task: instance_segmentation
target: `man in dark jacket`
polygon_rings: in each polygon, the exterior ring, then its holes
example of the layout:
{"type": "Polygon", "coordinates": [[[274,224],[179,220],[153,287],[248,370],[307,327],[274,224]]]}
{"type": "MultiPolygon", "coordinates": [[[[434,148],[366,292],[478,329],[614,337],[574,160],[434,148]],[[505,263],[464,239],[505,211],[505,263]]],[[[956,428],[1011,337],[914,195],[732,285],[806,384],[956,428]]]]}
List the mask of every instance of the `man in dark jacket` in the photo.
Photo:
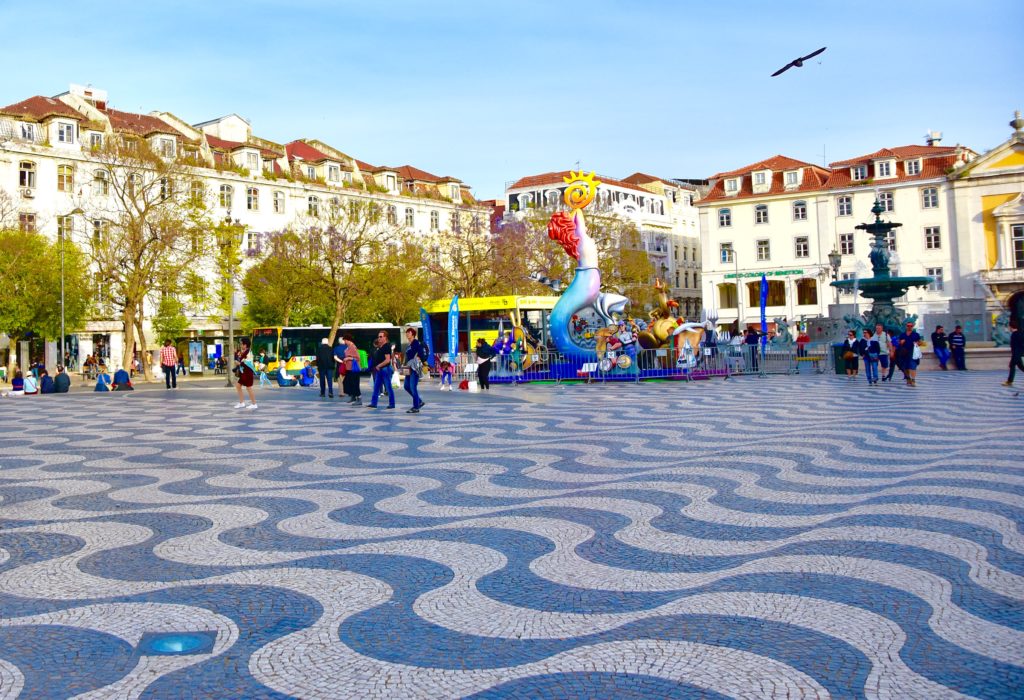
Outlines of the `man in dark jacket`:
{"type": "Polygon", "coordinates": [[[54,380],[54,393],[68,393],[71,384],[70,379],[65,367],[62,365],[57,365],[57,374],[54,380]]]}
{"type": "Polygon", "coordinates": [[[948,370],[947,364],[950,357],[950,353],[947,346],[948,340],[943,326],[939,325],[931,335],[931,339],[933,346],[933,350],[942,370],[948,370]]]}
{"type": "Polygon", "coordinates": [[[961,326],[957,325],[953,333],[948,336],[948,341],[954,362],[956,363],[958,370],[966,370],[965,353],[966,339],[961,326]]]}
{"type": "Polygon", "coordinates": [[[335,373],[335,360],[333,350],[327,338],[323,338],[321,344],[318,346],[316,355],[317,367],[317,373],[319,377],[320,389],[320,396],[325,397],[325,388],[329,398],[334,398],[333,387],[333,381],[335,373]]]}
{"type": "Polygon", "coordinates": [[[1005,386],[1012,386],[1014,381],[1016,369],[1024,370],[1024,332],[1020,329],[1016,320],[1012,319],[1009,323],[1009,327],[1011,331],[1010,341],[1011,357],[1009,365],[1009,373],[1007,381],[1002,384],[1005,386]]]}

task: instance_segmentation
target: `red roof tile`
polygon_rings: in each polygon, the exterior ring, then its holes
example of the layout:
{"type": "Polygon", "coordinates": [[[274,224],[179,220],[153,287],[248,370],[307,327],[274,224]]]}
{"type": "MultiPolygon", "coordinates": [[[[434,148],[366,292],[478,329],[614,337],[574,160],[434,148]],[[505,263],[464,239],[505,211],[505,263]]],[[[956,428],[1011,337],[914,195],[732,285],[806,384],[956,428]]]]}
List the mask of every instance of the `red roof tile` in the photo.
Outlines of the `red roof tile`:
{"type": "Polygon", "coordinates": [[[787,193],[807,192],[825,189],[831,173],[828,169],[779,156],[751,165],[751,170],[743,169],[713,176],[717,180],[705,197],[699,200],[699,204],[715,201],[729,201],[754,197],[770,196],[787,193]],[[767,191],[755,194],[753,191],[751,171],[772,168],[772,180],[767,191]],[[784,183],[784,170],[791,170],[798,167],[804,168],[803,177],[799,186],[787,188],[784,183]],[[726,179],[740,175],[740,187],[738,192],[727,195],[724,188],[726,179]],[[785,162],[784,169],[777,170],[768,163],[779,167],[785,162]]]}
{"type": "Polygon", "coordinates": [[[34,96],[25,100],[0,108],[0,114],[5,114],[21,118],[39,121],[54,116],[64,117],[82,121],[87,120],[84,115],[63,102],[53,98],[41,96],[34,96]]]}
{"type": "MultiPolygon", "coordinates": [[[[523,177],[512,184],[508,189],[517,189],[548,185],[564,185],[565,183],[563,178],[569,176],[570,171],[559,171],[523,177]]],[[[633,183],[602,176],[598,175],[596,179],[603,184],[639,191],[649,195],[651,194],[648,190],[644,189],[633,183]]]]}
{"type": "Polygon", "coordinates": [[[803,167],[820,167],[815,165],[780,155],[776,155],[769,158],[747,166],[732,171],[717,173],[708,179],[725,178],[743,174],[750,173],[756,170],[763,170],[768,169],[774,171],[792,170],[803,167]]]}
{"type": "Polygon", "coordinates": [[[124,112],[109,108],[104,113],[108,118],[112,128],[116,131],[126,131],[145,137],[155,133],[169,134],[183,139],[186,137],[170,125],[157,117],[147,115],[124,112]]]}
{"type": "Polygon", "coordinates": [[[409,165],[406,165],[395,168],[387,168],[387,169],[396,171],[403,179],[407,180],[429,182],[438,182],[444,179],[451,179],[449,178],[442,178],[432,174],[409,165]]]}
{"type": "Polygon", "coordinates": [[[232,151],[244,148],[249,148],[258,149],[264,158],[278,158],[282,156],[282,153],[265,148],[257,144],[242,142],[236,142],[223,139],[205,133],[206,141],[212,149],[228,151],[232,151]]]}
{"type": "Polygon", "coordinates": [[[830,167],[835,168],[858,164],[867,163],[873,160],[889,158],[900,159],[945,155],[956,152],[957,146],[942,146],[909,145],[893,148],[884,148],[873,153],[842,161],[830,163],[830,167]]]}
{"type": "Polygon", "coordinates": [[[290,143],[285,146],[289,160],[293,160],[296,158],[300,158],[305,161],[314,163],[329,160],[336,160],[300,140],[297,140],[290,143]]]}
{"type": "Polygon", "coordinates": [[[825,189],[833,189],[862,186],[885,186],[890,184],[921,180],[929,180],[945,176],[947,170],[957,165],[957,156],[954,151],[941,156],[924,158],[921,165],[921,171],[915,175],[906,174],[905,162],[901,161],[896,164],[896,177],[876,178],[869,181],[861,180],[852,180],[849,167],[840,167],[833,170],[826,184],[825,189]]]}
{"type": "MultiPolygon", "coordinates": [[[[365,172],[373,172],[379,169],[377,167],[365,162],[358,159],[353,159],[360,171],[365,172]]],[[[379,168],[382,169],[387,169],[385,168],[379,168]]]]}

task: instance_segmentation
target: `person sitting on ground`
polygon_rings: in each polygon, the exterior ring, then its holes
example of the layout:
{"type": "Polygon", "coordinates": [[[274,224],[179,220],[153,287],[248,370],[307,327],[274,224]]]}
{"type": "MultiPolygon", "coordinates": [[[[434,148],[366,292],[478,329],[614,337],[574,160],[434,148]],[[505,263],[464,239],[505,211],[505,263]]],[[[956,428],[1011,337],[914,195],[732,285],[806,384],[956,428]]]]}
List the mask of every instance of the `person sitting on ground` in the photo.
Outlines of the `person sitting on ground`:
{"type": "Polygon", "coordinates": [[[118,368],[114,374],[112,384],[112,390],[117,392],[124,391],[133,391],[134,387],[132,386],[129,374],[124,368],[118,368]]]}
{"type": "Polygon", "coordinates": [[[304,366],[300,374],[299,382],[301,386],[306,387],[313,386],[316,380],[316,370],[311,365],[310,361],[305,361],[304,366]]]}
{"type": "Polygon", "coordinates": [[[107,392],[111,391],[111,377],[107,372],[107,368],[101,365],[98,369],[96,385],[94,391],[101,392],[107,392]]]}
{"type": "Polygon", "coordinates": [[[24,376],[24,394],[27,396],[32,395],[36,395],[39,393],[38,388],[38,379],[31,373],[24,376]]]}
{"type": "Polygon", "coordinates": [[[11,384],[11,390],[2,394],[2,396],[15,398],[17,397],[21,397],[25,396],[24,385],[25,384],[23,374],[19,369],[14,374],[11,384]]]}
{"type": "Polygon", "coordinates": [[[297,385],[298,383],[297,379],[289,375],[286,370],[285,363],[279,361],[277,371],[277,382],[280,387],[292,387],[297,385]]]}
{"type": "Polygon", "coordinates": [[[57,365],[56,369],[57,373],[53,380],[54,384],[54,393],[68,393],[70,388],[70,377],[64,365],[57,365]]]}
{"type": "Polygon", "coordinates": [[[54,393],[54,381],[45,368],[40,368],[40,378],[39,382],[41,394],[50,394],[54,393]]]}

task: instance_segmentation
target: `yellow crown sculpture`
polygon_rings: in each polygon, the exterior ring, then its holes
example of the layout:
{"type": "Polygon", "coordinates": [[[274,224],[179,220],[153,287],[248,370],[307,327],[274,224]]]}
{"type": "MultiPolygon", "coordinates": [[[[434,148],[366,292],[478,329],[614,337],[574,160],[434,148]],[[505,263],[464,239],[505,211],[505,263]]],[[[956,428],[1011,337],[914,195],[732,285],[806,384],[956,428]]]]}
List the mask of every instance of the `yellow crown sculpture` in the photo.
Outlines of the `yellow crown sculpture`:
{"type": "Polygon", "coordinates": [[[564,200],[567,206],[574,211],[582,209],[592,202],[596,194],[597,189],[601,183],[595,179],[594,171],[586,176],[582,170],[575,172],[570,170],[569,175],[562,178],[568,186],[564,193],[564,200]]]}

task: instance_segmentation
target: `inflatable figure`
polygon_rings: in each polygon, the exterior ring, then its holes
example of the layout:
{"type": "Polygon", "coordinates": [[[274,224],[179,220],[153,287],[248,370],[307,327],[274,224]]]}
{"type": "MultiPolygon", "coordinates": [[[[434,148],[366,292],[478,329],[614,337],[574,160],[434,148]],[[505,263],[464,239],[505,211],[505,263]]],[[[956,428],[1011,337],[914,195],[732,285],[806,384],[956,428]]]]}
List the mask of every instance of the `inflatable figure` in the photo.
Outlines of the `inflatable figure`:
{"type": "Polygon", "coordinates": [[[564,200],[571,212],[556,212],[551,218],[548,225],[549,238],[559,243],[567,253],[577,261],[577,267],[572,281],[552,310],[550,317],[551,337],[557,349],[561,352],[587,362],[597,361],[596,346],[583,346],[571,334],[574,316],[584,309],[591,308],[598,314],[605,327],[616,323],[615,314],[623,314],[629,301],[621,295],[601,292],[601,278],[598,264],[596,244],[587,234],[583,210],[593,199],[600,183],[594,179],[594,174],[587,175],[571,172],[564,179],[568,186],[564,194],[564,200]]]}
{"type": "Polygon", "coordinates": [[[644,349],[659,348],[667,345],[681,321],[671,315],[671,309],[678,306],[678,302],[668,299],[666,290],[660,279],[655,279],[655,289],[658,295],[659,303],[649,314],[651,321],[647,329],[639,334],[639,343],[644,349]]]}

